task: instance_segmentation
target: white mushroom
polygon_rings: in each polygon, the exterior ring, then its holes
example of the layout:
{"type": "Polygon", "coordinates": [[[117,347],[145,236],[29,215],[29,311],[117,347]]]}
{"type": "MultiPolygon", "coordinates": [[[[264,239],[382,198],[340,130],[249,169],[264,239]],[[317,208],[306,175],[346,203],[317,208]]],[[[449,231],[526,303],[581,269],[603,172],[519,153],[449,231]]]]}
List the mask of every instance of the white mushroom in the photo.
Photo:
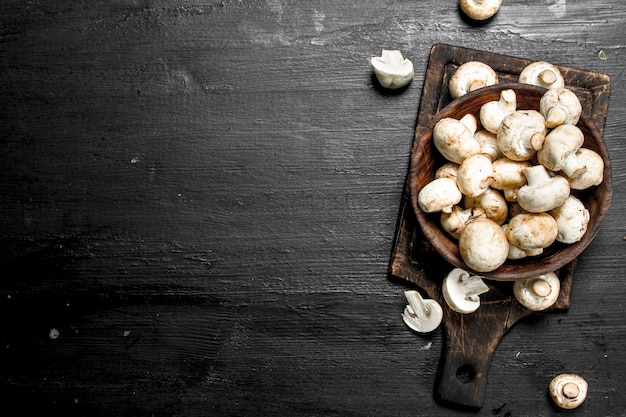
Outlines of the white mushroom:
{"type": "Polygon", "coordinates": [[[570,244],[580,241],[587,230],[590,217],[589,211],[577,197],[570,195],[567,199],[564,204],[548,212],[557,221],[558,232],[556,240],[563,243],[570,244]]]}
{"type": "Polygon", "coordinates": [[[540,164],[544,165],[548,169],[552,171],[562,171],[568,178],[574,178],[584,173],[586,169],[585,165],[576,157],[576,151],[584,144],[584,134],[577,126],[571,125],[560,125],[552,130],[545,138],[542,148],[537,153],[537,158],[540,164]]]}
{"type": "Polygon", "coordinates": [[[536,85],[546,88],[558,88],[564,86],[564,78],[557,67],[547,62],[541,61],[534,62],[525,67],[520,73],[518,81],[521,83],[536,85]]]}
{"type": "MultiPolygon", "coordinates": [[[[509,248],[508,259],[513,260],[517,260],[525,258],[531,256],[537,256],[543,253],[543,248],[531,249],[523,250],[515,246],[509,242],[509,248]]],[[[501,227],[505,233],[509,224],[503,224],[501,227]]]]}
{"type": "Polygon", "coordinates": [[[495,71],[488,65],[482,62],[476,61],[469,61],[459,66],[451,78],[449,84],[449,92],[453,98],[457,98],[477,89],[496,84],[498,83],[498,77],[495,71]]]}
{"type": "Polygon", "coordinates": [[[505,157],[497,160],[492,163],[492,169],[494,180],[491,186],[500,190],[513,187],[519,187],[526,184],[527,180],[523,172],[523,170],[531,166],[530,161],[515,161],[505,157]]]}
{"type": "Polygon", "coordinates": [[[493,188],[489,188],[479,195],[474,197],[470,196],[464,196],[464,205],[466,209],[469,208],[482,209],[487,217],[500,225],[504,223],[508,216],[508,205],[502,194],[493,188]]]}
{"type": "Polygon", "coordinates": [[[488,19],[495,15],[501,6],[502,0],[460,0],[459,5],[462,11],[470,18],[477,21],[480,21],[488,19]]]}
{"type": "Polygon", "coordinates": [[[459,164],[451,162],[446,162],[436,170],[434,177],[435,179],[440,178],[448,178],[452,179],[456,181],[457,174],[459,166],[459,164]]]}
{"type": "Polygon", "coordinates": [[[561,374],[554,378],[549,385],[549,392],[550,396],[556,405],[564,409],[572,409],[576,408],[582,404],[586,398],[588,387],[588,383],[581,376],[574,374],[561,374]]]}
{"type": "Polygon", "coordinates": [[[485,192],[493,181],[492,164],[491,160],[483,154],[475,154],[464,159],[459,168],[457,174],[456,182],[459,189],[465,196],[475,197],[485,192]]]}
{"type": "Polygon", "coordinates": [[[416,290],[408,290],[404,292],[409,304],[405,308],[402,315],[403,321],[413,330],[422,333],[427,333],[436,329],[442,321],[443,315],[443,310],[440,304],[436,301],[432,299],[424,299],[416,290]]]}
{"type": "Polygon", "coordinates": [[[436,123],[433,129],[433,143],[440,153],[449,161],[460,164],[466,158],[480,152],[480,144],[475,140],[474,136],[475,130],[471,130],[468,126],[472,118],[465,117],[460,120],[452,118],[443,118],[436,123]]]}
{"type": "Polygon", "coordinates": [[[505,116],[501,123],[497,133],[498,144],[503,154],[510,159],[518,161],[529,160],[535,155],[537,150],[541,149],[547,130],[545,126],[545,120],[539,112],[534,110],[518,110],[505,116]]]}
{"type": "Polygon", "coordinates": [[[549,247],[556,239],[558,232],[557,224],[553,217],[546,213],[522,213],[511,218],[506,230],[506,237],[511,244],[525,251],[528,250],[543,249],[549,247]]]}
{"type": "Polygon", "coordinates": [[[525,168],[523,172],[527,179],[527,184],[523,186],[518,190],[517,201],[522,208],[527,211],[533,213],[547,212],[563,204],[570,194],[570,189],[568,180],[560,175],[551,176],[547,169],[542,165],[536,165],[525,168]]]}
{"type": "Polygon", "coordinates": [[[496,134],[501,123],[505,116],[515,111],[516,111],[517,103],[515,91],[511,89],[501,91],[499,100],[488,102],[481,106],[479,116],[480,121],[483,127],[490,132],[496,134]]]}
{"type": "Polygon", "coordinates": [[[414,71],[412,62],[402,56],[402,53],[398,50],[383,50],[381,57],[375,57],[371,58],[371,65],[379,82],[384,88],[395,89],[403,87],[410,83],[414,76],[414,71]]]}
{"type": "Polygon", "coordinates": [[[455,181],[449,178],[439,178],[430,182],[419,191],[418,196],[418,205],[425,213],[441,212],[439,211],[450,212],[453,206],[459,203],[462,199],[462,194],[458,188],[455,181]]]}
{"type": "Polygon", "coordinates": [[[447,305],[454,311],[464,314],[472,313],[478,309],[480,305],[480,300],[479,296],[489,291],[489,287],[484,282],[480,276],[471,275],[466,271],[460,268],[454,268],[444,279],[442,285],[442,292],[447,305]]]}
{"type": "Polygon", "coordinates": [[[569,178],[570,188],[576,190],[583,190],[602,183],[604,176],[604,162],[601,156],[591,149],[581,147],[576,152],[576,157],[580,163],[582,163],[586,168],[585,172],[574,178],[569,178]]]}
{"type": "Polygon", "coordinates": [[[514,296],[521,305],[532,311],[542,311],[552,306],[557,301],[560,291],[560,282],[558,277],[553,271],[539,276],[523,280],[514,281],[513,288],[514,296]]]}
{"type": "Polygon", "coordinates": [[[508,254],[508,241],[505,234],[497,223],[489,219],[478,218],[468,223],[461,233],[459,240],[459,248],[461,257],[470,268],[479,272],[487,272],[495,270],[506,261],[508,254]]]}
{"type": "Polygon", "coordinates": [[[546,120],[546,127],[553,128],[563,124],[577,125],[582,112],[582,106],[577,95],[570,90],[565,88],[555,88],[547,91],[542,97],[540,101],[540,112],[546,120]]]}
{"type": "Polygon", "coordinates": [[[478,131],[474,134],[474,138],[479,142],[480,146],[480,153],[486,155],[492,162],[502,157],[503,156],[498,145],[497,140],[496,134],[484,129],[478,131]]]}
{"type": "Polygon", "coordinates": [[[450,213],[442,213],[440,217],[440,223],[443,229],[453,237],[458,240],[461,232],[471,220],[481,217],[486,217],[484,210],[480,208],[473,208],[463,209],[459,206],[454,206],[450,213]]]}

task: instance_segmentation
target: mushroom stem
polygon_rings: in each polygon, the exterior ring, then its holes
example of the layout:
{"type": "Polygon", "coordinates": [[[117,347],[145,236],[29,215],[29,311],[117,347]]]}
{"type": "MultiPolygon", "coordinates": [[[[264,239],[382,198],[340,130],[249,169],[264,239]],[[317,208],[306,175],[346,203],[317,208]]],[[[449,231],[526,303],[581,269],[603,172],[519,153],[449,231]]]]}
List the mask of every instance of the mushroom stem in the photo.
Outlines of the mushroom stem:
{"type": "Polygon", "coordinates": [[[552,288],[549,282],[541,278],[537,278],[532,282],[531,287],[532,292],[539,297],[546,297],[551,294],[552,288]]]}
{"type": "Polygon", "coordinates": [[[557,76],[553,71],[549,69],[544,69],[546,70],[541,71],[539,75],[539,79],[544,83],[550,85],[556,82],[557,78],[557,76]]]}
{"type": "Polygon", "coordinates": [[[580,389],[577,384],[573,383],[574,382],[570,382],[565,384],[564,384],[562,388],[562,392],[565,397],[569,399],[572,399],[577,398],[580,393],[580,389]]]}
{"type": "Polygon", "coordinates": [[[409,304],[410,309],[409,314],[417,318],[422,318],[430,316],[431,312],[431,308],[425,303],[421,295],[417,291],[412,290],[408,291],[405,291],[405,295],[409,304]]]}
{"type": "Polygon", "coordinates": [[[478,300],[480,295],[485,293],[489,291],[489,287],[484,283],[481,276],[470,276],[468,273],[467,276],[462,275],[459,279],[461,287],[462,287],[467,299],[474,301],[478,300]]]}

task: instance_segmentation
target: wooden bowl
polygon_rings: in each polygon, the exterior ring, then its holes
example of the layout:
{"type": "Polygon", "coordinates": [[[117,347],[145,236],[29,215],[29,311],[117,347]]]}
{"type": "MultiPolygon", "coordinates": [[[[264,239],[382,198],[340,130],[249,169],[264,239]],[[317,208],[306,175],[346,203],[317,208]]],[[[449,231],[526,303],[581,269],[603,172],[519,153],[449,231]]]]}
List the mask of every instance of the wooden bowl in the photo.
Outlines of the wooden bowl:
{"type": "Polygon", "coordinates": [[[419,137],[411,157],[410,176],[410,192],[412,205],[416,214],[417,220],[425,238],[445,260],[455,266],[486,278],[501,281],[511,281],[525,279],[556,271],[575,259],[591,242],[598,232],[608,210],[612,192],[612,184],[611,167],[606,147],[596,128],[590,120],[583,115],[577,125],[585,135],[584,147],[594,150],[604,159],[604,178],[602,184],[583,191],[572,190],[572,194],[579,198],[589,211],[590,219],[587,231],[581,240],[572,244],[564,244],[557,242],[545,249],[543,254],[518,260],[508,260],[500,267],[490,272],[477,272],[468,267],[460,256],[458,241],[446,233],[439,224],[440,213],[426,213],[421,210],[417,202],[417,197],[420,190],[433,179],[436,169],[447,162],[433,144],[432,131],[436,122],[445,117],[459,119],[467,113],[471,113],[478,117],[480,107],[487,102],[499,99],[501,91],[512,88],[517,94],[517,108],[539,110],[539,102],[546,89],[530,85],[511,83],[485,87],[454,100],[434,116],[426,133],[419,137]]]}

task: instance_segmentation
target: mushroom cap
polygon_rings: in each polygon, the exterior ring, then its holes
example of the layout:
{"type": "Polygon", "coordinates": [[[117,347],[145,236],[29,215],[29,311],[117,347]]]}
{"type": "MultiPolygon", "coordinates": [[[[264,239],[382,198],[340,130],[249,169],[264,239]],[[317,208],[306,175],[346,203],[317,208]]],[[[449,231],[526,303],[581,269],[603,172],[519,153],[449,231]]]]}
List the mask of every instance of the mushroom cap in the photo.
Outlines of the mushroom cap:
{"type": "Polygon", "coordinates": [[[506,261],[508,254],[509,246],[507,238],[500,225],[492,220],[479,218],[469,222],[461,233],[459,240],[459,248],[460,254],[465,263],[472,269],[478,272],[487,272],[495,270],[506,261]]]}
{"type": "Polygon", "coordinates": [[[586,398],[588,389],[588,383],[581,376],[574,374],[560,374],[551,381],[549,387],[549,392],[550,396],[556,405],[564,409],[572,409],[576,408],[582,404],[586,398]]]}
{"type": "Polygon", "coordinates": [[[430,182],[419,191],[418,198],[418,205],[425,213],[430,213],[442,211],[447,212],[451,211],[453,206],[459,203],[462,199],[462,194],[458,188],[455,180],[448,178],[438,178],[430,182]]]}
{"type": "Polygon", "coordinates": [[[487,190],[493,181],[492,163],[490,158],[483,154],[475,154],[464,159],[459,168],[457,174],[456,182],[459,189],[464,195],[474,197],[478,196],[487,190]]]}
{"type": "Polygon", "coordinates": [[[501,193],[492,188],[489,188],[479,195],[474,197],[465,195],[464,200],[464,207],[469,208],[482,209],[486,216],[488,218],[501,225],[505,222],[508,216],[508,205],[505,199],[501,193]]]}
{"type": "Polygon", "coordinates": [[[496,72],[488,65],[482,62],[476,61],[469,61],[461,65],[460,65],[452,76],[449,83],[449,92],[453,98],[457,98],[470,92],[483,87],[496,84],[498,83],[498,77],[496,72]]]}
{"type": "Polygon", "coordinates": [[[459,164],[466,158],[480,152],[480,144],[475,139],[473,133],[465,124],[458,120],[453,118],[443,118],[436,123],[433,129],[433,143],[440,153],[449,161],[459,164]]]}
{"type": "Polygon", "coordinates": [[[547,131],[545,127],[545,120],[541,114],[535,110],[517,110],[514,112],[510,113],[504,117],[498,129],[497,136],[498,145],[503,154],[510,159],[518,161],[528,160],[532,158],[541,147],[547,131]]]}
{"type": "Polygon", "coordinates": [[[563,204],[570,194],[570,189],[568,180],[564,177],[559,175],[551,176],[543,165],[536,165],[524,169],[523,172],[527,179],[527,184],[519,188],[517,195],[517,201],[522,208],[527,211],[533,213],[540,213],[549,211],[563,204]]]}
{"type": "Polygon", "coordinates": [[[510,113],[516,111],[517,103],[515,90],[510,89],[501,91],[499,100],[488,102],[482,105],[479,112],[479,116],[482,126],[488,131],[496,134],[501,123],[505,116],[510,113]]]}
{"type": "Polygon", "coordinates": [[[604,176],[604,162],[601,156],[596,152],[590,149],[581,147],[576,152],[576,156],[578,161],[583,164],[586,168],[584,172],[574,178],[569,178],[570,188],[576,190],[583,190],[593,186],[596,186],[602,183],[604,176]]]}
{"type": "Polygon", "coordinates": [[[474,135],[474,137],[478,143],[479,142],[481,148],[480,153],[486,155],[492,162],[499,159],[503,156],[498,146],[496,134],[484,129],[477,131],[474,135]]]}
{"type": "Polygon", "coordinates": [[[557,67],[545,61],[538,61],[530,64],[523,69],[520,73],[518,80],[521,83],[536,85],[549,89],[563,87],[565,83],[562,75],[557,67]]]}
{"type": "Polygon", "coordinates": [[[553,271],[539,276],[523,280],[515,281],[513,285],[513,289],[514,295],[518,302],[531,311],[541,311],[546,309],[553,305],[557,300],[560,292],[560,281],[558,277],[553,271]]]}
{"type": "Polygon", "coordinates": [[[563,243],[570,244],[580,241],[586,232],[590,218],[589,210],[584,205],[577,197],[570,195],[562,205],[548,212],[557,221],[558,232],[556,240],[563,243]]]}
{"type": "Polygon", "coordinates": [[[575,153],[584,144],[584,135],[581,129],[576,126],[564,124],[556,127],[546,136],[542,147],[537,153],[537,158],[540,164],[544,165],[548,169],[552,171],[558,171],[563,170],[566,175],[573,177],[580,175],[585,172],[585,166],[577,158],[575,153]]]}
{"type": "Polygon", "coordinates": [[[480,21],[488,19],[497,13],[501,5],[502,0],[460,0],[459,5],[462,11],[469,17],[474,20],[480,21]]]}
{"type": "Polygon", "coordinates": [[[403,57],[399,50],[383,50],[381,57],[373,57],[370,61],[375,74],[381,86],[391,89],[395,89],[400,88],[410,83],[414,76],[414,69],[411,61],[403,57]]]}
{"type": "Polygon", "coordinates": [[[567,124],[576,125],[578,122],[582,113],[582,106],[577,95],[567,88],[554,88],[547,91],[540,100],[540,112],[546,120],[546,127],[553,128],[563,124],[567,124]]]}
{"type": "Polygon", "coordinates": [[[511,244],[523,250],[530,250],[546,248],[555,242],[558,231],[558,227],[555,219],[547,213],[522,213],[513,216],[510,220],[506,230],[506,237],[511,244]]]}

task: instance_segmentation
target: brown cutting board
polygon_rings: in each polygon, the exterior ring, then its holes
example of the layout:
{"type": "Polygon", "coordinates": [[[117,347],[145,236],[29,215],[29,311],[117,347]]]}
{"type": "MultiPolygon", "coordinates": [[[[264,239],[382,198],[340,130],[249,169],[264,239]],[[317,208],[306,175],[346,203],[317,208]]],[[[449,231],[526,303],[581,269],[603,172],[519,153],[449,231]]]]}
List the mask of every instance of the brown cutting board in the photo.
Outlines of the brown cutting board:
{"type": "MultiPolygon", "coordinates": [[[[511,282],[487,281],[491,291],[482,295],[480,308],[472,314],[459,314],[448,308],[441,293],[441,283],[445,275],[454,267],[439,256],[420,233],[410,201],[407,176],[402,197],[388,273],[391,278],[407,281],[418,286],[425,297],[437,300],[445,310],[442,325],[444,340],[434,393],[437,400],[446,405],[471,409],[479,408],[483,405],[489,364],[501,338],[517,321],[533,313],[519,304],[513,296],[511,282]]],[[[449,79],[459,66],[468,61],[479,61],[489,64],[498,74],[500,82],[516,82],[521,69],[534,61],[526,59],[438,43],[431,50],[417,117],[415,141],[424,133],[435,114],[452,100],[447,88],[449,79]]],[[[565,80],[566,86],[577,94],[587,115],[595,124],[599,132],[603,135],[610,94],[610,79],[608,75],[557,65],[565,80]]],[[[561,282],[561,294],[551,311],[563,311],[568,310],[576,260],[556,272],[561,282]]]]}

